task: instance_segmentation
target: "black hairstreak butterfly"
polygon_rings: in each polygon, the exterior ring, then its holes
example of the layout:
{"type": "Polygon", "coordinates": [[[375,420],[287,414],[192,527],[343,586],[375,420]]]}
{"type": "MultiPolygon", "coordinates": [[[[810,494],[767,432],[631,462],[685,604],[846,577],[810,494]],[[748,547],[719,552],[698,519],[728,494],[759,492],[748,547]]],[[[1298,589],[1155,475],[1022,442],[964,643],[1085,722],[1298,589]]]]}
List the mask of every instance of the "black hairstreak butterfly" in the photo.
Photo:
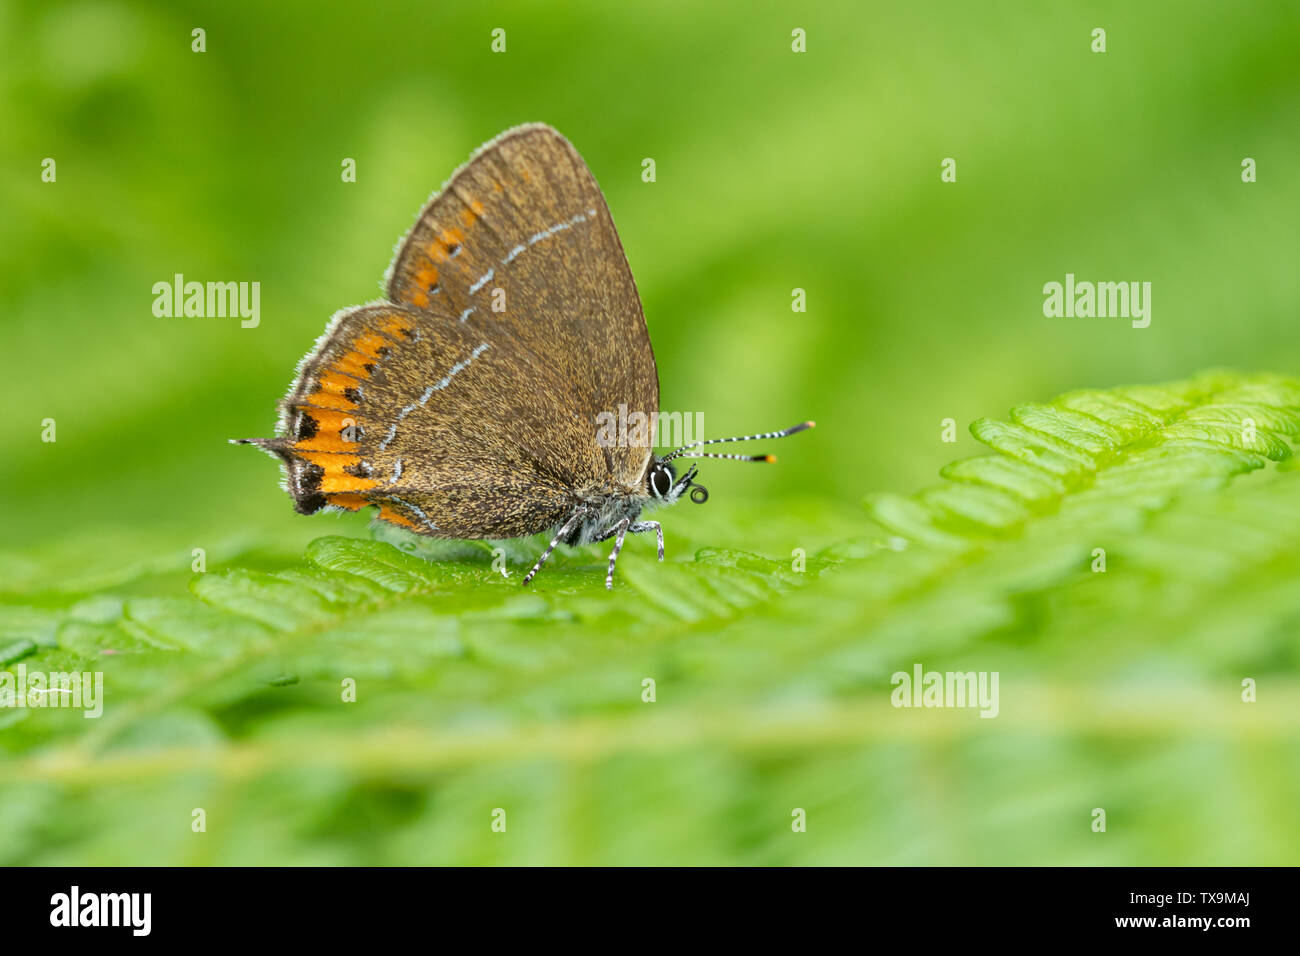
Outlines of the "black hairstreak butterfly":
{"type": "Polygon", "coordinates": [[[711,457],[770,462],[772,456],[715,454],[698,450],[714,443],[783,437],[813,426],[812,421],[765,434],[692,442],[661,457],[653,455],[654,429],[630,429],[611,442],[597,425],[601,415],[621,408],[641,412],[653,424],[660,406],[657,369],[635,283],[602,193],[586,164],[567,140],[547,125],[531,124],[509,130],[482,147],[424,207],[386,275],[386,300],[339,312],[301,366],[281,409],[276,438],[240,440],[273,453],[283,463],[286,487],[300,513],[379,506],[378,518],[422,535],[469,539],[520,537],[555,529],[551,542],[523,582],[529,582],[559,542],[581,544],[615,539],[608,565],[607,588],[626,534],[656,531],[660,561],[664,556],[662,527],[639,517],[649,507],[674,503],[687,491],[697,503],[708,497],[694,465],[678,476],[674,460],[711,457]]]}

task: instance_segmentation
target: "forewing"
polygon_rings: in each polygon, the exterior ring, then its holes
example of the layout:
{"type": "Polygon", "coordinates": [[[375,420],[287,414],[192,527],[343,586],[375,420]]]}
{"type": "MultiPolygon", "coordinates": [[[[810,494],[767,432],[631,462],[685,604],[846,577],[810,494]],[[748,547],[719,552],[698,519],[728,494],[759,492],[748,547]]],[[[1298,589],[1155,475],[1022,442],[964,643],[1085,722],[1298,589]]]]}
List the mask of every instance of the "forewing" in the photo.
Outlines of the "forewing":
{"type": "Polygon", "coordinates": [[[486,342],[494,355],[508,354],[523,375],[501,383],[493,407],[506,416],[507,433],[516,441],[521,435],[512,423],[525,421],[544,430],[531,440],[541,467],[582,487],[608,479],[627,485],[637,484],[644,473],[653,444],[652,429],[628,431],[630,441],[605,448],[596,443],[598,414],[642,411],[652,423],[659,408],[657,371],[637,290],[604,198],[588,167],[568,141],[552,128],[537,124],[512,129],[483,147],[426,206],[393,262],[386,290],[392,300],[445,321],[450,318],[476,342],[486,342]]]}

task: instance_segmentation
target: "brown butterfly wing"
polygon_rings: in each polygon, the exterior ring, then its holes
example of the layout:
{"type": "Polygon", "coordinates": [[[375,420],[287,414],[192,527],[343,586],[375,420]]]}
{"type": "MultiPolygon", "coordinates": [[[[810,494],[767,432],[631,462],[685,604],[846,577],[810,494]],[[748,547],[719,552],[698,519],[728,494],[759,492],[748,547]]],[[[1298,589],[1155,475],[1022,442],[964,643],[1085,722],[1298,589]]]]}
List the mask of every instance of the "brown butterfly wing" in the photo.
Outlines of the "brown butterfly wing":
{"type": "Polygon", "coordinates": [[[585,164],[568,142],[548,126],[527,126],[511,130],[483,148],[424,209],[394,261],[387,287],[391,302],[343,313],[304,364],[286,404],[282,438],[266,445],[285,459],[298,510],[378,504],[382,518],[423,533],[449,537],[510,537],[542,531],[565,519],[582,493],[636,486],[644,473],[653,444],[603,447],[597,443],[597,415],[625,406],[653,417],[658,408],[657,372],[636,288],[603,197],[585,164]]]}
{"type": "MultiPolygon", "coordinates": [[[[637,289],[603,195],[581,156],[565,138],[547,125],[531,124],[507,131],[481,149],[425,207],[392,264],[387,289],[390,300],[420,309],[432,308],[498,334],[510,348],[532,354],[535,366],[553,369],[578,408],[588,414],[616,410],[620,402],[652,415],[659,407],[657,372],[637,289]]],[[[642,472],[650,447],[612,449],[616,474],[625,477],[642,472]]],[[[571,422],[572,440],[591,454],[587,423],[571,422]]]]}

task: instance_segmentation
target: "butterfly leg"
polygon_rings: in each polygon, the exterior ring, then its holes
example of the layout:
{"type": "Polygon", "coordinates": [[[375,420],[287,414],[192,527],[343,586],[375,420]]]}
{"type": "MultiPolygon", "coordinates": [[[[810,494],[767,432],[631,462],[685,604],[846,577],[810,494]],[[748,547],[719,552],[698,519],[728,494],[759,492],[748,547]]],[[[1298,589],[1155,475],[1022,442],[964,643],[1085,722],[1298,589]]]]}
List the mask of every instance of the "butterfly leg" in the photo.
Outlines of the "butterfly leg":
{"type": "Polygon", "coordinates": [[[552,539],[544,552],[523,580],[522,584],[527,585],[540,569],[542,565],[549,557],[557,545],[579,522],[585,515],[585,510],[579,507],[559,530],[552,539]]]}
{"type": "Polygon", "coordinates": [[[658,560],[663,561],[665,557],[664,544],[664,536],[662,527],[660,523],[656,521],[644,521],[632,524],[628,530],[631,533],[642,533],[652,530],[656,531],[658,547],[658,560]]]}
{"type": "Polygon", "coordinates": [[[616,561],[624,542],[627,533],[631,524],[630,519],[624,518],[618,524],[614,530],[616,535],[616,540],[610,555],[606,583],[607,590],[612,590],[614,573],[616,561]]]}
{"type": "MultiPolygon", "coordinates": [[[[627,533],[636,534],[654,530],[657,536],[658,550],[658,560],[663,561],[665,556],[664,547],[664,537],[661,524],[656,521],[633,522],[627,529],[627,533]]],[[[620,533],[619,525],[616,525],[593,540],[592,543],[598,543],[609,539],[620,533]]]]}

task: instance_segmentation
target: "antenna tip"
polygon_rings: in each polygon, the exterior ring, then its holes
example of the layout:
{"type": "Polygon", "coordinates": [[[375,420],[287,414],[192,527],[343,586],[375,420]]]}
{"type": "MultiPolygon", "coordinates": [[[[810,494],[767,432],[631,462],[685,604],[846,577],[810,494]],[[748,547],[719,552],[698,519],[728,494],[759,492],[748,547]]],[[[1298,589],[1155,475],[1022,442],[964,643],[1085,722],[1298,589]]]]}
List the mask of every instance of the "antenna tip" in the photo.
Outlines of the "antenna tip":
{"type": "Polygon", "coordinates": [[[816,421],[810,420],[805,423],[805,427],[810,429],[816,427],[816,421]]]}
{"type": "Polygon", "coordinates": [[[762,460],[768,463],[775,463],[777,460],[776,456],[771,454],[763,456],[762,460]]]}

